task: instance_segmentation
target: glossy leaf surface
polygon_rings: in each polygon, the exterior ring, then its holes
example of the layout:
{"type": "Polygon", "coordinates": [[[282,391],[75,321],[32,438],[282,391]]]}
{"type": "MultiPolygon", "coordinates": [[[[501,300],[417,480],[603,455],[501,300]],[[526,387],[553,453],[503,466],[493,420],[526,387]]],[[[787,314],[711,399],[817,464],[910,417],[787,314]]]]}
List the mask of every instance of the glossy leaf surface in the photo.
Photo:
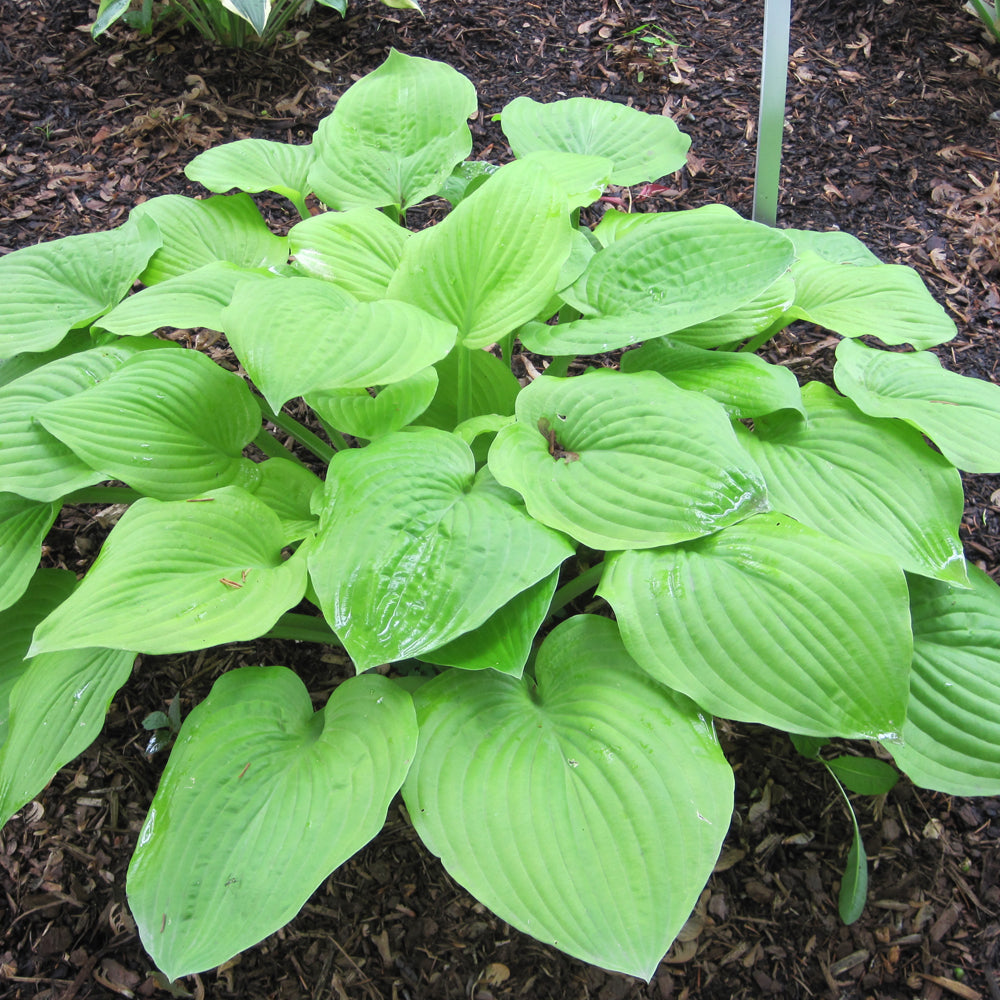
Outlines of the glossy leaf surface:
{"type": "Polygon", "coordinates": [[[309,145],[298,145],[261,139],[247,138],[209,148],[190,161],[183,172],[191,180],[201,184],[209,190],[221,194],[234,188],[251,193],[271,191],[295,201],[301,201],[310,190],[306,179],[313,159],[313,147],[309,145]]]}

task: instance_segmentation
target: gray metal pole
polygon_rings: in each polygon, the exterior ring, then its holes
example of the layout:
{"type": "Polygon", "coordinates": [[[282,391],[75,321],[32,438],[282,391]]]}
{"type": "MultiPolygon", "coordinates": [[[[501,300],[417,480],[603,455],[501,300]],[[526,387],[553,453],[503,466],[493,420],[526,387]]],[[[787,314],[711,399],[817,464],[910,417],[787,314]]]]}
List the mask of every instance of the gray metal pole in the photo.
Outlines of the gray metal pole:
{"type": "Polygon", "coordinates": [[[787,82],[791,9],[791,0],[765,0],[762,70],[757,149],[752,219],[773,227],[776,223],[787,82]]]}

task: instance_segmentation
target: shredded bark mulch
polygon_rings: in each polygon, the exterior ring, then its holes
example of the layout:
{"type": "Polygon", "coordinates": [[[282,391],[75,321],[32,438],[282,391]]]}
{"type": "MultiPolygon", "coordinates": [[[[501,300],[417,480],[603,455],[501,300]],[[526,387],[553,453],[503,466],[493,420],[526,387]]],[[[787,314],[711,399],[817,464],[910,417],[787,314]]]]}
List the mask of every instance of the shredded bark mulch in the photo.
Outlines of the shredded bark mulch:
{"type": "MultiPolygon", "coordinates": [[[[511,929],[455,884],[417,840],[398,801],[379,837],[322,885],[292,924],[218,970],[187,978],[174,989],[182,996],[351,1000],[712,998],[808,997],[1000,1000],[1000,798],[957,799],[916,789],[904,779],[888,796],[856,801],[872,873],[868,907],[859,922],[845,928],[837,918],[836,890],[850,841],[850,823],[824,770],[795,755],[785,737],[763,728],[720,724],[722,739],[737,773],[736,812],[720,863],[682,935],[650,984],[586,966],[511,929]]],[[[482,108],[473,124],[477,156],[502,159],[507,153],[492,116],[514,97],[597,96],[671,116],[694,138],[689,164],[656,193],[616,192],[633,210],[661,210],[721,202],[750,215],[763,3],[746,0],[424,0],[426,17],[356,1],[347,21],[320,7],[269,51],[226,51],[174,30],[142,38],[119,26],[97,43],[86,30],[96,11],[85,1],[0,0],[0,253],[62,236],[114,227],[142,200],[167,192],[200,193],[181,172],[199,150],[242,136],[304,142],[349,83],[380,64],[390,48],[447,61],[473,79],[482,108]]],[[[825,0],[795,8],[780,224],[858,234],[883,260],[915,266],[958,324],[958,337],[939,354],[953,370],[1000,383],[1000,53],[956,0],[825,0]]],[[[169,997],[139,942],[125,900],[125,868],[167,754],[147,754],[142,718],[178,697],[185,715],[222,671],[243,664],[282,663],[295,667],[320,703],[346,669],[340,657],[279,642],[260,642],[176,657],[144,657],[113,705],[101,738],[0,833],[0,998],[169,997]]],[[[1000,476],[968,477],[962,536],[969,557],[996,578],[1000,564],[1000,476]]],[[[81,571],[91,562],[107,529],[88,511],[63,520],[46,547],[49,561],[81,571]]],[[[774,347],[797,373],[829,379],[833,341],[820,331],[798,325],[774,347]]],[[[263,198],[264,208],[279,226],[284,208],[263,198]]]]}

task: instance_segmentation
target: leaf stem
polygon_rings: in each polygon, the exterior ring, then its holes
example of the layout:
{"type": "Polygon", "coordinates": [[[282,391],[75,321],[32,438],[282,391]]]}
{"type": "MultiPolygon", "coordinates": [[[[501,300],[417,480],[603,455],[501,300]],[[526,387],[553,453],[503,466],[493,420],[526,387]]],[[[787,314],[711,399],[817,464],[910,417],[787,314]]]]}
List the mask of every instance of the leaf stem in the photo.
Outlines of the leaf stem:
{"type": "Polygon", "coordinates": [[[253,443],[269,458],[282,458],[303,466],[303,462],[282,444],[274,438],[275,437],[262,427],[253,443]]]}
{"type": "Polygon", "coordinates": [[[265,418],[287,434],[325,463],[330,463],[337,449],[323,442],[318,436],[295,419],[284,413],[276,413],[269,405],[263,397],[257,396],[257,402],[265,418]]]}
{"type": "Polygon", "coordinates": [[[318,616],[290,613],[284,613],[278,621],[263,637],[268,638],[314,642],[342,647],[342,643],[323,618],[318,616]]]}
{"type": "Polygon", "coordinates": [[[471,354],[469,350],[459,345],[456,394],[457,423],[460,424],[472,416],[471,408],[472,369],[471,354]]]}
{"type": "Polygon", "coordinates": [[[106,504],[130,503],[143,498],[143,494],[129,487],[103,486],[94,486],[79,489],[62,498],[61,503],[69,505],[106,504]]]}
{"type": "Polygon", "coordinates": [[[543,373],[545,376],[564,377],[567,375],[570,363],[575,359],[575,355],[555,356],[543,373]]]}
{"type": "Polygon", "coordinates": [[[604,571],[604,561],[602,560],[565,584],[554,594],[548,610],[548,617],[552,616],[585,592],[597,586],[604,571]]]}

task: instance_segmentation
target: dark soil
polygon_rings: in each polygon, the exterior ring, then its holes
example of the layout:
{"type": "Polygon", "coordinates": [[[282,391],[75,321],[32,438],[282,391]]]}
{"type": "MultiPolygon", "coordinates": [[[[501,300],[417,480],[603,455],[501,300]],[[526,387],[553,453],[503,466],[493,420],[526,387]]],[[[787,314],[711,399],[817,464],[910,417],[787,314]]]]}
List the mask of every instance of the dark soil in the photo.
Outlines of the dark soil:
{"type": "MultiPolygon", "coordinates": [[[[795,756],[785,737],[766,729],[722,724],[722,737],[737,774],[736,812],[722,858],[689,924],[650,984],[591,968],[514,931],[470,897],[421,846],[397,803],[380,837],[327,880],[292,924],[218,970],[183,980],[183,995],[206,997],[407,1000],[449,998],[809,998],[1000,998],[1000,799],[955,799],[900,783],[888,796],[856,802],[872,871],[868,909],[851,928],[837,920],[836,889],[849,844],[850,823],[824,770],[795,756]]],[[[660,3],[602,0],[425,0],[426,18],[358,0],[347,22],[321,7],[295,27],[303,32],[269,51],[228,52],[174,31],[141,38],[120,27],[96,44],[85,30],[96,10],[84,0],[0,0],[0,253],[61,236],[113,227],[145,198],[169,192],[199,193],[183,178],[182,165],[204,147],[247,135],[303,142],[352,80],[377,66],[391,48],[451,62],[477,84],[482,111],[474,123],[478,156],[505,158],[502,135],[489,118],[514,97],[600,96],[673,117],[694,139],[689,165],[656,194],[620,193],[637,211],[688,208],[717,200],[750,214],[762,3],[736,0],[660,3]],[[628,32],[646,24],[678,44],[654,46],[628,32]]],[[[949,368],[1000,382],[1000,49],[991,47],[957,0],[824,0],[796,10],[780,223],[803,228],[841,228],[862,237],[883,260],[914,265],[958,323],[958,338],[940,352],[949,368]]],[[[321,698],[346,669],[335,654],[307,657],[291,643],[263,642],[169,658],[145,657],[113,705],[101,738],[0,832],[0,997],[169,996],[154,978],[125,903],[125,867],[166,755],[147,756],[142,719],[178,694],[185,714],[224,669],[248,663],[289,663],[321,698]]],[[[1000,562],[1000,476],[969,478],[962,535],[969,557],[997,578],[1000,562]]],[[[82,571],[91,561],[105,530],[82,510],[61,522],[45,550],[50,561],[82,571]]],[[[805,326],[786,334],[775,348],[796,372],[829,377],[831,340],[805,326]]]]}

